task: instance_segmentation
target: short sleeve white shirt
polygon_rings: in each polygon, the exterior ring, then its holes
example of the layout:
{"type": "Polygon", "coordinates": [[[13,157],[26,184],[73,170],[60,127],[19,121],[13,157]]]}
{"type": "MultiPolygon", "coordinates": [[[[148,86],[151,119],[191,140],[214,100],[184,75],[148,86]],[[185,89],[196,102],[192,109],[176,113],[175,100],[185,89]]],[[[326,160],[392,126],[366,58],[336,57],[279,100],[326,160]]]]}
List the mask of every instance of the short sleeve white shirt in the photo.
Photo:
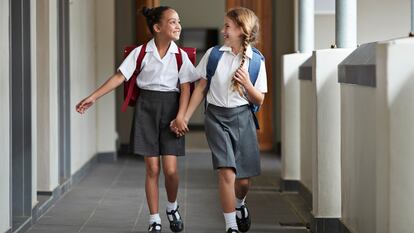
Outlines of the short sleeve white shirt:
{"type": "MultiPolygon", "coordinates": [[[[174,91],[179,92],[178,84],[197,81],[200,77],[185,51],[181,50],[182,56],[182,66],[178,72],[176,56],[178,52],[178,46],[173,42],[171,42],[170,46],[165,56],[161,59],[153,39],[147,43],[147,45],[144,58],[141,65],[141,71],[137,78],[137,86],[141,89],[156,91],[174,91]]],[[[142,45],[133,50],[125,59],[118,69],[128,81],[132,76],[136,67],[136,62],[142,47],[142,45]]]]}
{"type": "MultiPolygon", "coordinates": [[[[242,54],[234,54],[229,46],[222,46],[219,50],[224,52],[218,63],[216,71],[212,78],[209,90],[207,94],[207,102],[217,106],[231,108],[248,104],[249,102],[245,96],[241,97],[237,91],[233,91],[231,81],[242,60],[242,54]]],[[[267,93],[267,78],[265,66],[265,62],[262,60],[257,80],[254,85],[254,87],[263,93],[267,93]]],[[[206,70],[209,56],[213,48],[209,48],[197,66],[197,71],[202,78],[206,79],[206,70]]],[[[250,45],[249,45],[246,51],[247,58],[243,67],[247,70],[251,58],[252,60],[253,51],[250,45]]]]}

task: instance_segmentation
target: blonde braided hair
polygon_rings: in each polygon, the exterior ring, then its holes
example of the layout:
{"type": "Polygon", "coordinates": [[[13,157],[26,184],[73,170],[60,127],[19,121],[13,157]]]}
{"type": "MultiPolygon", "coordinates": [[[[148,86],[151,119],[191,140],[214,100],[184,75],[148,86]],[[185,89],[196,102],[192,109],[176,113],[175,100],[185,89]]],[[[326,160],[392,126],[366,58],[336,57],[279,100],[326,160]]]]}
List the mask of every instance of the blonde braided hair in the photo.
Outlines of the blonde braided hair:
{"type": "MultiPolygon", "coordinates": [[[[243,51],[242,60],[239,68],[242,68],[247,58],[247,49],[250,44],[255,44],[258,38],[259,26],[259,21],[257,17],[253,11],[247,8],[239,7],[231,10],[225,15],[232,20],[241,28],[242,34],[242,41],[243,51]]],[[[234,79],[232,81],[232,86],[233,90],[238,92],[242,96],[244,95],[242,85],[234,79]]]]}

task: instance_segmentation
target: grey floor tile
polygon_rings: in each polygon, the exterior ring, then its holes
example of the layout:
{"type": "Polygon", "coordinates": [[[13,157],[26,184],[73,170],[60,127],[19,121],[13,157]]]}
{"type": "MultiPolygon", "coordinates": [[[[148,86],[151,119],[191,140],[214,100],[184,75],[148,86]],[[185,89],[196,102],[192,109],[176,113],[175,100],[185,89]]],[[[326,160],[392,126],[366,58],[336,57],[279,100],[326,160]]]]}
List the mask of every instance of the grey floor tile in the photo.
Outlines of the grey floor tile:
{"type": "MultiPolygon", "coordinates": [[[[146,232],[148,225],[148,217],[149,213],[145,196],[145,165],[143,160],[135,156],[131,157],[120,157],[116,163],[99,163],[80,183],[75,186],[32,227],[30,233],[47,232],[117,233],[135,233],[146,232]]],[[[179,157],[179,168],[180,184],[178,198],[181,213],[185,222],[185,233],[201,232],[216,233],[224,232],[224,221],[220,205],[217,187],[217,173],[212,169],[211,156],[207,150],[199,151],[191,150],[186,157],[179,157]]],[[[262,175],[253,179],[253,183],[247,199],[248,204],[251,212],[253,223],[250,233],[306,233],[307,229],[295,227],[284,227],[279,223],[301,223],[306,221],[306,214],[310,214],[303,200],[295,194],[281,194],[277,192],[280,178],[280,162],[278,156],[271,154],[263,154],[262,159],[262,175]]],[[[164,230],[163,232],[170,232],[168,221],[165,214],[167,198],[164,186],[164,178],[162,173],[159,182],[159,208],[164,230]]]]}

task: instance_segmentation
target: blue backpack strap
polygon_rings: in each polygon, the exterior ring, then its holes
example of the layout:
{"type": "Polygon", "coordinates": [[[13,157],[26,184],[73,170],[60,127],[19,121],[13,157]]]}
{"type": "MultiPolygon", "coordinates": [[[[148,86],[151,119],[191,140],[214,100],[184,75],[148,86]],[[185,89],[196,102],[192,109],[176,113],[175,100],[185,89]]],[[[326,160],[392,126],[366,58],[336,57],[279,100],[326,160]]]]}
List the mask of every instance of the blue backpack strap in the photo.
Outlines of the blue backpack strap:
{"type": "MultiPolygon", "coordinates": [[[[221,46],[219,45],[213,47],[209,55],[207,64],[206,71],[207,84],[205,90],[204,89],[205,95],[206,95],[210,87],[212,77],[213,77],[217,68],[219,60],[220,60],[223,54],[223,51],[220,51],[221,46]]],[[[207,106],[207,98],[205,98],[205,110],[207,106]]]]}
{"type": "Polygon", "coordinates": [[[206,69],[207,87],[206,85],[205,94],[208,91],[211,83],[211,80],[214,75],[218,65],[218,63],[223,54],[223,51],[220,51],[221,46],[219,45],[213,47],[209,56],[206,69]]]}
{"type": "MultiPolygon", "coordinates": [[[[264,56],[260,53],[260,51],[255,48],[252,47],[253,52],[252,57],[252,58],[249,63],[248,72],[249,72],[250,80],[251,81],[254,86],[257,80],[261,65],[261,61],[264,60],[264,56]]],[[[255,104],[250,104],[250,108],[253,114],[252,113],[255,125],[258,130],[260,128],[259,125],[257,118],[255,114],[259,109],[260,106],[255,104]]]]}

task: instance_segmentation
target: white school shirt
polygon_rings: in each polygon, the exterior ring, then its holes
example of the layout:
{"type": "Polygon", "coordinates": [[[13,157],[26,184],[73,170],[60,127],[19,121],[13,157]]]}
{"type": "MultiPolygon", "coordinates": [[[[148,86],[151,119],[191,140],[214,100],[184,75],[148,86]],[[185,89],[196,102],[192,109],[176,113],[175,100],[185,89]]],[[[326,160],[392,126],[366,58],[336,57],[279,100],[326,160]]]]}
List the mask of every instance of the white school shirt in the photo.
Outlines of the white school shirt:
{"type": "MultiPolygon", "coordinates": [[[[231,47],[226,46],[222,46],[219,50],[224,52],[218,63],[216,71],[211,80],[209,91],[207,94],[207,103],[222,107],[231,108],[249,104],[249,102],[245,96],[242,97],[237,91],[234,91],[231,83],[232,78],[239,67],[242,59],[242,53],[235,55],[232,51],[231,47]]],[[[265,66],[265,62],[262,59],[257,79],[254,87],[263,93],[267,93],[267,78],[265,66]]],[[[202,78],[206,79],[206,69],[209,55],[210,55],[212,48],[210,48],[205,54],[196,68],[202,78]]],[[[243,66],[247,71],[251,58],[252,60],[253,51],[250,45],[247,47],[246,54],[247,58],[243,66]]]]}
{"type": "MultiPolygon", "coordinates": [[[[179,92],[178,80],[181,84],[198,80],[200,76],[198,74],[194,66],[189,59],[188,55],[182,49],[182,60],[183,62],[179,72],[178,71],[176,58],[175,54],[178,53],[178,46],[172,41],[165,56],[161,59],[155,44],[154,39],[147,42],[146,53],[141,65],[141,71],[137,78],[137,86],[141,89],[156,91],[168,92],[172,91],[179,92]]],[[[142,45],[133,50],[125,59],[118,69],[128,81],[134,73],[136,66],[136,62],[142,47],[142,45]]]]}

